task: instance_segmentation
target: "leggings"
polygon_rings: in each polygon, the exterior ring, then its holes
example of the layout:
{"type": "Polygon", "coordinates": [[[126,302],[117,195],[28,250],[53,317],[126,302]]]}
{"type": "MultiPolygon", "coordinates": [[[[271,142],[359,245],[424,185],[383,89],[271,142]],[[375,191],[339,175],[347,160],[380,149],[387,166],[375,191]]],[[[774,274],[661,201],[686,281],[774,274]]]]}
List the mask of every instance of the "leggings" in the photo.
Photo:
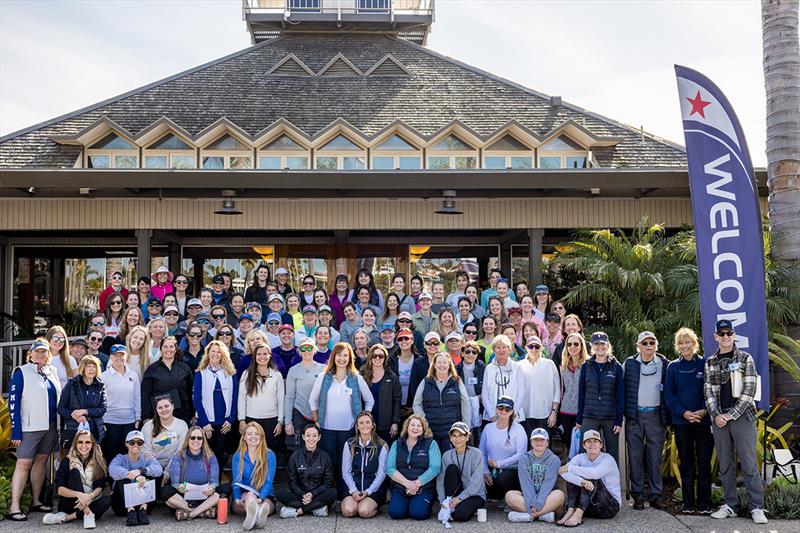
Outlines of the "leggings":
{"type": "Polygon", "coordinates": [[[336,481],[336,486],[338,497],[341,500],[349,495],[348,491],[341,474],[342,470],[342,460],[343,450],[349,438],[353,437],[355,433],[354,429],[344,431],[340,430],[328,430],[323,428],[321,431],[321,437],[320,448],[328,453],[333,464],[336,481]]]}
{"type": "Polygon", "coordinates": [[[276,490],[276,499],[285,506],[300,509],[306,514],[320,508],[325,507],[333,503],[337,498],[337,492],[335,488],[330,487],[325,489],[322,493],[314,497],[310,503],[305,506],[302,502],[302,494],[297,494],[288,489],[280,489],[276,490]]]}
{"type": "Polygon", "coordinates": [[[211,436],[208,440],[209,446],[216,457],[219,465],[220,471],[224,468],[227,463],[229,456],[229,441],[234,430],[233,425],[227,434],[221,433],[222,425],[212,425],[212,432],[211,436]]]}
{"type": "Polygon", "coordinates": [[[126,454],[127,452],[125,445],[125,438],[128,432],[134,429],[134,422],[127,424],[113,424],[105,423],[106,430],[105,435],[101,443],[101,448],[104,458],[108,458],[109,461],[119,454],[126,454]]]}
{"type": "MultiPolygon", "coordinates": [[[[111,497],[111,506],[115,515],[119,517],[123,517],[127,515],[127,509],[125,505],[124,492],[124,485],[130,483],[135,483],[135,481],[126,478],[115,481],[113,491],[111,497]]],[[[147,477],[146,480],[155,480],[156,490],[158,497],[158,489],[161,485],[162,478],[160,476],[156,478],[147,477]]],[[[153,501],[142,505],[142,507],[146,507],[146,512],[149,514],[154,507],[156,502],[153,501]]]]}
{"type": "MultiPolygon", "coordinates": [[[[75,508],[78,499],[59,496],[58,501],[58,510],[68,515],[75,513],[78,519],[83,519],[84,512],[75,508]]],[[[111,507],[111,497],[106,495],[102,496],[90,503],[89,507],[97,520],[111,507]]],[[[70,469],[65,488],[79,492],[85,492],[78,469],[70,469]]]]}
{"type": "Polygon", "coordinates": [[[511,469],[503,469],[497,470],[496,474],[493,477],[493,484],[490,486],[487,485],[487,496],[492,499],[503,499],[508,491],[515,490],[521,490],[517,468],[511,469]]]}
{"type": "Polygon", "coordinates": [[[584,516],[596,518],[613,518],[618,512],[620,508],[620,504],[606,488],[602,480],[591,480],[594,485],[594,490],[591,492],[580,486],[567,482],[567,508],[579,508],[584,511],[584,516]]]}
{"type": "MultiPolygon", "coordinates": [[[[485,507],[485,500],[479,496],[475,495],[466,498],[459,503],[452,512],[451,517],[453,521],[462,522],[470,521],[478,509],[485,507]]],[[[445,496],[455,496],[463,490],[463,485],[460,471],[455,464],[450,464],[446,469],[444,475],[444,486],[445,496]]]]}

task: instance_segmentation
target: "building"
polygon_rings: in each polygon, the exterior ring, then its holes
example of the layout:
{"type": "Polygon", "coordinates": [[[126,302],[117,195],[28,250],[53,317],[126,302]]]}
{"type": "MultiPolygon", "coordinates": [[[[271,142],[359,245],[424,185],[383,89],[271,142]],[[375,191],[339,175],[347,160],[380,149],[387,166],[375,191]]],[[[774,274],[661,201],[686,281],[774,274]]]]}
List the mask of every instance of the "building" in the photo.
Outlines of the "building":
{"type": "Polygon", "coordinates": [[[212,271],[235,270],[234,286],[244,287],[259,261],[290,267],[295,288],[301,272],[310,271],[330,288],[335,274],[368,264],[385,284],[391,271],[449,277],[461,266],[485,277],[488,267],[498,264],[516,280],[541,280],[541,261],[577,227],[633,227],[644,215],[673,229],[691,221],[685,153],[683,147],[439,54],[424,45],[434,17],[434,0],[244,0],[244,13],[254,46],[77,111],[0,138],[0,273],[3,309],[27,331],[38,331],[63,316],[72,321],[93,305],[111,270],[123,270],[129,285],[160,263],[206,283],[212,271]]]}

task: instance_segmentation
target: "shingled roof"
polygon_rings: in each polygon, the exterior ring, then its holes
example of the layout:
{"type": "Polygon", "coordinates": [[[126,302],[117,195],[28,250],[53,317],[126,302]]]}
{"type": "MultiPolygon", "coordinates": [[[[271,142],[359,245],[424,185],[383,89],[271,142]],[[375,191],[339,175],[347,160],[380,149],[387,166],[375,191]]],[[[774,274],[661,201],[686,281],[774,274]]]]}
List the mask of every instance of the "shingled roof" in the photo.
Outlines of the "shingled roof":
{"type": "Polygon", "coordinates": [[[135,137],[158,119],[167,118],[193,136],[224,117],[253,138],[277,120],[284,118],[311,138],[341,118],[367,137],[373,136],[398,119],[428,138],[457,120],[484,139],[512,120],[541,138],[570,120],[597,136],[620,138],[618,144],[592,149],[596,160],[602,167],[686,167],[686,157],[682,147],[569,104],[551,105],[549,97],[411,43],[385,35],[302,34],[290,33],[98,104],[0,138],[0,168],[45,167],[72,167],[80,154],[80,147],[60,145],[51,139],[77,134],[101,118],[108,118],[135,137]],[[360,71],[357,76],[271,75],[270,70],[291,54],[316,75],[339,54],[360,71]],[[388,54],[401,66],[392,69],[396,75],[368,74],[388,54]]]}

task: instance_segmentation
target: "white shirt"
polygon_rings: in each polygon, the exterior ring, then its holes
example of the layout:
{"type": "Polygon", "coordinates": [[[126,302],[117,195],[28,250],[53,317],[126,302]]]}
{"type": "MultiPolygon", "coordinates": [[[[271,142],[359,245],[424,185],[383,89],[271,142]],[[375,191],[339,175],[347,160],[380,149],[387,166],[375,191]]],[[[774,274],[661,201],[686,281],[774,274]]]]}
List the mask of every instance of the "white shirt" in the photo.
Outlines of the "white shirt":
{"type": "Polygon", "coordinates": [[[515,411],[517,420],[524,420],[524,411],[521,404],[518,400],[521,389],[518,364],[509,358],[506,365],[501,368],[495,360],[486,366],[482,388],[482,392],[481,396],[484,409],[484,420],[490,420],[495,414],[497,401],[500,396],[509,396],[515,400],[515,411]]]}
{"type": "Polygon", "coordinates": [[[518,363],[521,388],[521,395],[516,401],[520,403],[527,419],[545,419],[551,414],[553,402],[560,403],[561,393],[560,377],[557,368],[552,360],[540,357],[538,361],[534,364],[527,358],[518,363]]]}
{"type": "Polygon", "coordinates": [[[141,392],[139,375],[126,365],[123,374],[118,373],[109,363],[107,370],[100,375],[100,380],[104,383],[107,397],[107,409],[103,419],[104,423],[111,424],[129,424],[141,419],[141,392]]]}
{"type": "MultiPolygon", "coordinates": [[[[63,390],[69,378],[67,374],[66,369],[58,354],[54,354],[51,358],[50,366],[56,370],[56,374],[61,385],[61,389],[63,390]]],[[[78,366],[75,358],[68,354],[67,358],[70,366],[73,370],[73,376],[77,374],[77,370],[78,366]]]]}
{"type": "Polygon", "coordinates": [[[279,423],[284,424],[284,382],[280,372],[270,369],[267,379],[260,382],[253,396],[248,396],[246,382],[250,370],[244,370],[239,383],[237,417],[242,422],[247,418],[264,419],[278,418],[279,423]]]}
{"type": "MultiPolygon", "coordinates": [[[[355,422],[355,416],[352,411],[351,396],[353,391],[348,387],[346,379],[339,383],[334,377],[328,390],[326,401],[325,420],[320,420],[320,426],[326,430],[347,431],[353,429],[355,422]]],[[[370,390],[363,377],[359,374],[357,380],[359,389],[364,405],[364,410],[371,411],[374,404],[374,399],[370,390]]],[[[319,407],[322,382],[326,374],[322,372],[317,378],[312,389],[309,401],[312,411],[317,411],[319,407]]]]}

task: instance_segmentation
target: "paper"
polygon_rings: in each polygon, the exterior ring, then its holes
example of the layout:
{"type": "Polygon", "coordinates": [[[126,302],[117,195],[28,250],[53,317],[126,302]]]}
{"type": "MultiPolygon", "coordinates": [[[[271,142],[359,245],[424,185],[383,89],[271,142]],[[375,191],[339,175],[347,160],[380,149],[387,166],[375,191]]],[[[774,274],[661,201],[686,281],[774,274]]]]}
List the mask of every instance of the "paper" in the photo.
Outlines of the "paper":
{"type": "Polygon", "coordinates": [[[202,485],[198,485],[190,483],[186,483],[186,491],[183,496],[186,501],[197,500],[204,500],[208,497],[205,493],[211,486],[207,483],[202,485]]]}
{"type": "Polygon", "coordinates": [[[139,487],[138,483],[129,483],[124,485],[124,493],[125,507],[127,508],[136,507],[156,500],[155,480],[147,480],[142,487],[139,487]]]}
{"type": "Polygon", "coordinates": [[[259,491],[252,487],[242,483],[238,482],[235,485],[246,491],[251,492],[255,494],[259,494],[259,491]]]}

